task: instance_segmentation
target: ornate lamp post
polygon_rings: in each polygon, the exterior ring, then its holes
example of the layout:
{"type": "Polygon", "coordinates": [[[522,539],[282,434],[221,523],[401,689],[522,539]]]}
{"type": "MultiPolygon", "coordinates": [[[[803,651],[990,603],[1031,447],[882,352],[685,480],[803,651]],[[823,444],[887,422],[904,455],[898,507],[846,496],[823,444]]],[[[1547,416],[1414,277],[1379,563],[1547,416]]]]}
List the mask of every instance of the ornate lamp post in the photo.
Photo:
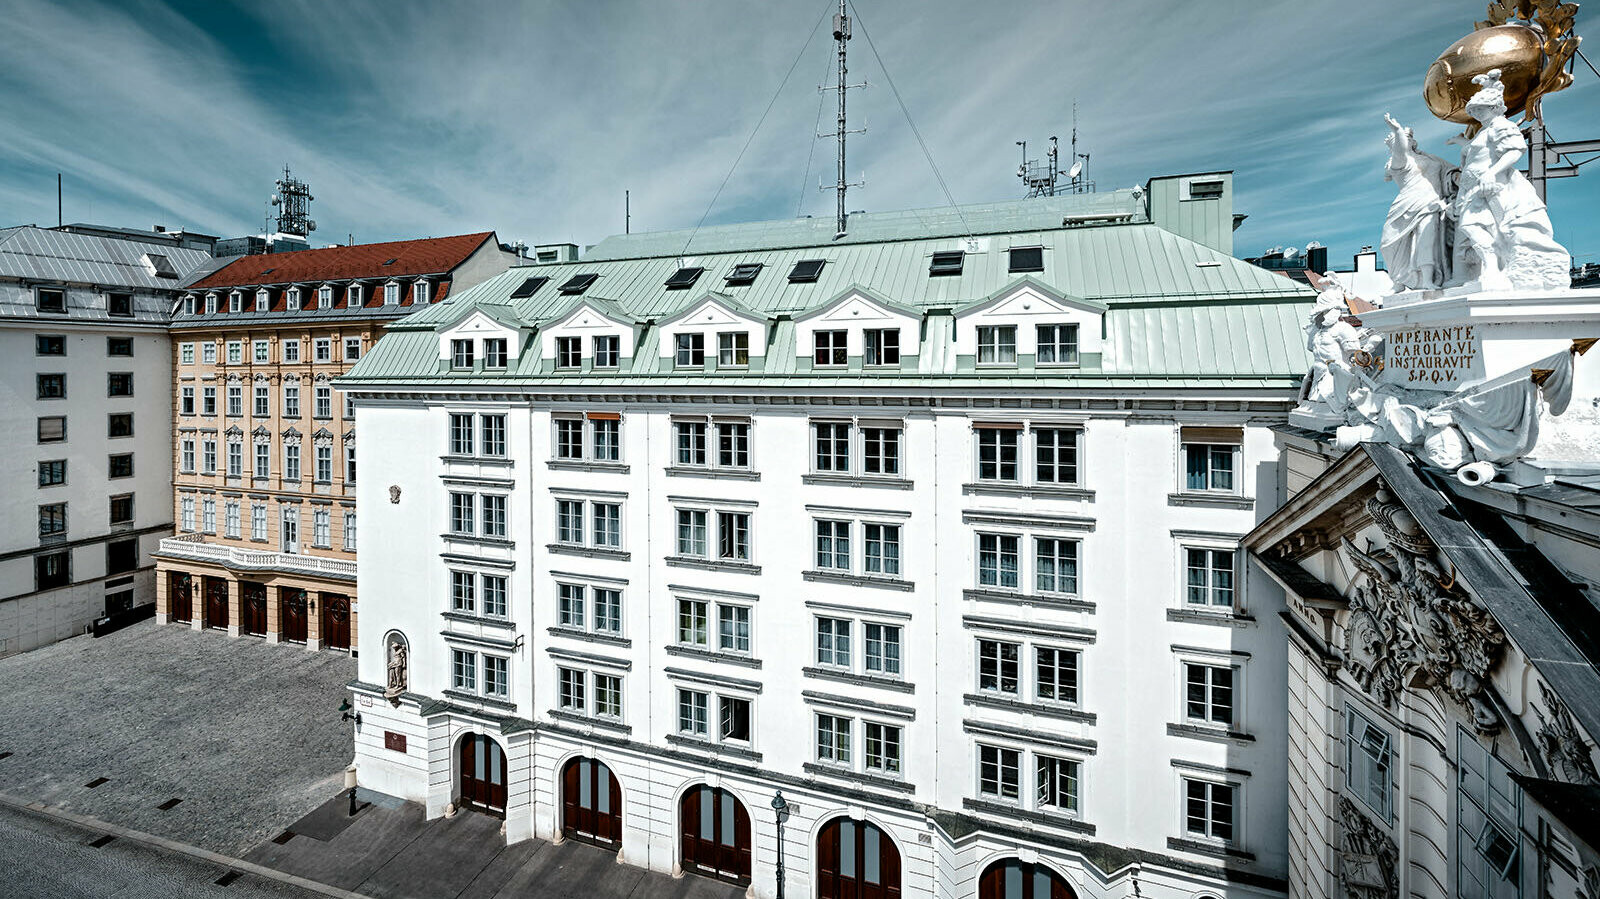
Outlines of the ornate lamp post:
{"type": "Polygon", "coordinates": [[[777,863],[776,867],[777,899],[784,899],[785,885],[785,871],[783,849],[783,826],[788,816],[789,804],[783,797],[780,791],[775,791],[771,806],[775,813],[777,830],[777,863]]]}

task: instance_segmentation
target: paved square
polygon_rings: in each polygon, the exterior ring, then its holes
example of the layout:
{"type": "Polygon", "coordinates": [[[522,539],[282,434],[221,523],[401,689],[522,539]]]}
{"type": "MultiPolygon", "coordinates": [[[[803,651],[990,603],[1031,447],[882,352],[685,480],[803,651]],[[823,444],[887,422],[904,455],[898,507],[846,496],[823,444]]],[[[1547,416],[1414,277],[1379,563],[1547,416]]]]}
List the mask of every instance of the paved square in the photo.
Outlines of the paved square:
{"type": "Polygon", "coordinates": [[[0,792],[238,857],[278,833],[339,791],[352,754],[351,729],[336,711],[357,663],[345,655],[191,629],[146,621],[102,638],[78,637],[0,661],[0,754],[0,792]]]}

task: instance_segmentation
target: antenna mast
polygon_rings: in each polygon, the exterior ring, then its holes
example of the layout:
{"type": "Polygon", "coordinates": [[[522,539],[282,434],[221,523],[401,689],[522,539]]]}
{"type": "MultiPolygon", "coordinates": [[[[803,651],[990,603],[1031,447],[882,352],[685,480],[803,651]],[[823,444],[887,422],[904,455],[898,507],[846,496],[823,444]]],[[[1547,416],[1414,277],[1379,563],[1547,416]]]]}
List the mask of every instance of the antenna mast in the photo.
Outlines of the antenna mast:
{"type": "Polygon", "coordinates": [[[306,183],[293,177],[286,164],[283,177],[275,182],[279,191],[270,200],[271,205],[279,207],[277,218],[277,232],[305,237],[317,228],[315,221],[309,218],[309,203],[314,199],[306,183]]]}
{"type": "Polygon", "coordinates": [[[847,130],[846,95],[849,89],[867,87],[866,82],[852,86],[847,83],[847,43],[851,37],[851,21],[847,12],[847,0],[840,0],[839,12],[834,19],[833,36],[837,44],[838,70],[838,81],[835,87],[821,86],[819,90],[834,89],[838,91],[838,106],[836,131],[832,134],[818,135],[819,139],[837,137],[837,181],[833,187],[822,186],[823,191],[831,189],[837,191],[836,239],[846,234],[846,191],[851,186],[864,186],[864,180],[853,184],[847,181],[846,164],[846,135],[850,133],[865,133],[865,128],[853,131],[847,130]]]}

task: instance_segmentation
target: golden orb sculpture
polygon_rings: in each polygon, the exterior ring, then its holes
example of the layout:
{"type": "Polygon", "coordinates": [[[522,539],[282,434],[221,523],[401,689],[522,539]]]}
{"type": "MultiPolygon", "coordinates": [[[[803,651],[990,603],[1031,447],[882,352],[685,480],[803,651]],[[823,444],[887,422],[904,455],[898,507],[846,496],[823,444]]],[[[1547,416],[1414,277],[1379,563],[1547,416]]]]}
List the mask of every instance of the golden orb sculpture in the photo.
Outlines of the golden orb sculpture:
{"type": "Polygon", "coordinates": [[[1471,79],[1492,69],[1500,69],[1508,116],[1521,111],[1539,82],[1544,61],[1543,36],[1536,29],[1520,24],[1509,23],[1479,29],[1455,42],[1432,63],[1426,75],[1423,92],[1425,102],[1431,112],[1440,119],[1466,125],[1477,124],[1465,109],[1468,100],[1479,88],[1471,79]]]}

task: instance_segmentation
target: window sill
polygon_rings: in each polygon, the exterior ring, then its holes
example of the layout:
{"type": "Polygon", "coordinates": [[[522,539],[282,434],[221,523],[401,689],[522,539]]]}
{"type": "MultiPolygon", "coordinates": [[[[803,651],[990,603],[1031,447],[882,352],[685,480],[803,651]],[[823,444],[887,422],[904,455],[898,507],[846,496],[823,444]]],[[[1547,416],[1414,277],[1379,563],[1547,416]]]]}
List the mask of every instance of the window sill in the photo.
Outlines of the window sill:
{"type": "Polygon", "coordinates": [[[622,648],[631,648],[631,639],[610,634],[592,632],[568,626],[557,625],[547,628],[547,633],[555,636],[614,646],[622,648]]]}
{"type": "Polygon", "coordinates": [[[1064,610],[1093,612],[1096,608],[1096,603],[1066,595],[1028,594],[1004,590],[982,589],[964,589],[962,598],[973,601],[983,601],[1064,610]]]}
{"type": "Polygon", "coordinates": [[[546,549],[550,554],[574,556],[586,558],[608,559],[620,561],[630,561],[631,553],[625,551],[582,546],[569,544],[552,543],[546,545],[546,549]]]}
{"type": "Polygon", "coordinates": [[[618,462],[578,460],[548,460],[546,464],[548,469],[564,471],[604,472],[620,474],[628,474],[630,470],[630,465],[618,462]]]}
{"type": "Polygon", "coordinates": [[[516,626],[513,622],[507,619],[482,616],[469,613],[450,611],[443,611],[440,616],[450,621],[473,624],[500,629],[515,630],[516,626]]]}
{"type": "Polygon", "coordinates": [[[810,774],[845,780],[868,786],[908,793],[915,793],[915,785],[900,779],[886,776],[862,773],[849,768],[820,763],[809,762],[803,764],[803,770],[810,774]]]}
{"type": "Polygon", "coordinates": [[[1089,724],[1094,724],[1097,720],[1097,714],[1069,706],[1040,703],[1029,703],[996,694],[968,693],[963,696],[963,705],[978,706],[1089,724]]]}
{"type": "Polygon", "coordinates": [[[444,454],[440,456],[440,461],[451,464],[475,464],[510,468],[514,466],[514,460],[506,457],[467,455],[444,454]]]}
{"type": "Polygon", "coordinates": [[[700,558],[674,555],[665,557],[664,561],[668,566],[694,568],[696,569],[755,575],[761,574],[761,566],[748,563],[705,559],[700,558]]]}
{"type": "Polygon", "coordinates": [[[760,669],[763,664],[761,660],[730,652],[722,652],[690,646],[670,644],[665,647],[665,652],[670,655],[695,658],[753,669],[760,669]]]}
{"type": "Polygon", "coordinates": [[[832,485],[854,487],[871,487],[902,490],[915,489],[913,480],[892,476],[882,476],[810,473],[802,475],[802,483],[809,485],[832,485]]]}
{"type": "Polygon", "coordinates": [[[498,538],[483,537],[475,535],[448,533],[443,533],[440,538],[448,541],[471,544],[479,546],[501,548],[509,550],[514,549],[516,545],[514,541],[498,538]]]}
{"type": "Polygon", "coordinates": [[[964,495],[1010,496],[1025,498],[1049,498],[1094,501],[1096,491],[1076,486],[1045,484],[1026,485],[1018,483],[1000,482],[970,482],[962,485],[962,490],[964,495]]]}
{"type": "Polygon", "coordinates": [[[1174,850],[1206,855],[1218,858],[1251,861],[1255,861],[1255,856],[1251,853],[1220,843],[1209,842],[1195,839],[1175,838],[1168,837],[1167,842],[1167,847],[1174,850]]]}
{"type": "Polygon", "coordinates": [[[971,811],[1001,817],[1009,821],[1018,819],[1087,835],[1094,835],[1097,831],[1095,826],[1067,813],[1056,813],[1027,810],[1002,801],[985,799],[963,798],[963,807],[971,811]]]}
{"type": "Polygon", "coordinates": [[[897,578],[872,575],[858,575],[834,571],[813,569],[803,571],[802,576],[805,581],[845,584],[853,586],[870,587],[907,592],[915,591],[915,583],[897,578]]]}
{"type": "Polygon", "coordinates": [[[712,479],[759,481],[761,477],[760,473],[752,470],[714,467],[670,466],[664,469],[665,475],[671,477],[688,477],[712,479]]]}
{"type": "Polygon", "coordinates": [[[478,705],[494,709],[510,712],[515,712],[517,707],[515,703],[483,696],[473,693],[469,693],[452,689],[446,689],[442,691],[442,695],[459,702],[478,705]]]}
{"type": "Polygon", "coordinates": [[[760,763],[763,758],[762,754],[753,750],[727,744],[714,742],[707,738],[686,736],[681,734],[673,733],[665,735],[667,742],[680,748],[708,754],[717,757],[730,757],[760,763]]]}
{"type": "Polygon", "coordinates": [[[1255,505],[1255,498],[1236,494],[1222,493],[1177,492],[1168,495],[1168,505],[1215,508],[1253,509],[1255,505]]]}
{"type": "Polygon", "coordinates": [[[1198,607],[1194,608],[1171,608],[1166,611],[1166,619],[1170,621],[1220,625],[1242,628],[1254,625],[1257,620],[1252,616],[1231,611],[1216,611],[1198,607]]]}
{"type": "Polygon", "coordinates": [[[861,686],[875,687],[905,693],[914,693],[914,685],[902,680],[885,676],[859,674],[843,670],[812,666],[802,667],[802,674],[806,677],[861,686]]]}
{"type": "Polygon", "coordinates": [[[1255,738],[1251,735],[1222,728],[1190,723],[1177,724],[1170,722],[1167,726],[1167,733],[1171,736],[1194,738],[1245,746],[1255,743],[1255,738]]]}
{"type": "Polygon", "coordinates": [[[585,715],[565,710],[555,709],[549,709],[546,714],[554,719],[579,725],[626,734],[632,734],[632,728],[618,720],[602,717],[585,715]]]}

